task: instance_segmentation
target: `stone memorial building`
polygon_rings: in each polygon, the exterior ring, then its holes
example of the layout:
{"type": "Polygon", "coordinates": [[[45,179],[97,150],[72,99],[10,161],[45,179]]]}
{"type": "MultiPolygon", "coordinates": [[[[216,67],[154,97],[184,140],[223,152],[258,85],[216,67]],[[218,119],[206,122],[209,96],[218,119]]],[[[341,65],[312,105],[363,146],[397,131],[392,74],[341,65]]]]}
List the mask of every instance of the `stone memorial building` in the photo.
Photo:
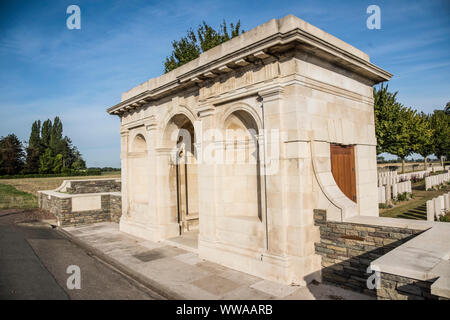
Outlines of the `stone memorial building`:
{"type": "Polygon", "coordinates": [[[107,113],[120,116],[122,187],[122,213],[119,230],[133,235],[155,241],[198,234],[197,250],[200,258],[268,279],[288,284],[305,284],[320,274],[321,257],[315,253],[314,243],[319,241],[319,229],[314,224],[314,209],[326,210],[328,220],[339,222],[353,216],[378,216],[376,149],[372,85],[391,79],[391,74],[372,64],[367,54],[294,16],[290,15],[278,20],[272,20],[201,54],[198,58],[162,76],[147,81],[123,94],[120,103],[109,108],[107,113]]]}

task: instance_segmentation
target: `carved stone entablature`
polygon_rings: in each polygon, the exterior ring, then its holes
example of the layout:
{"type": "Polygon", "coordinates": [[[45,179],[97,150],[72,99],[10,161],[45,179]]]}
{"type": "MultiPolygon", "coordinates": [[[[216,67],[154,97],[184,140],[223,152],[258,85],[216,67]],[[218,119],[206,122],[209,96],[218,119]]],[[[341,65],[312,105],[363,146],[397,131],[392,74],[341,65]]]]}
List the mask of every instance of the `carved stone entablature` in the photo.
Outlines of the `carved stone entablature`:
{"type": "Polygon", "coordinates": [[[266,89],[265,89],[258,91],[258,95],[263,99],[263,102],[273,101],[274,100],[278,100],[282,99],[283,91],[283,87],[281,86],[276,86],[266,89]]]}
{"type": "Polygon", "coordinates": [[[197,113],[199,118],[204,118],[213,115],[215,111],[215,107],[212,105],[202,105],[204,106],[199,106],[197,109],[197,113]]]}
{"type": "MultiPolygon", "coordinates": [[[[374,84],[383,81],[389,80],[392,75],[371,63],[368,56],[364,53],[344,42],[292,15],[290,15],[278,20],[274,19],[264,24],[203,53],[196,59],[158,78],[152,79],[123,94],[121,102],[111,107],[107,111],[112,114],[121,116],[124,112],[140,108],[152,100],[156,100],[190,86],[204,85],[205,80],[215,80],[230,73],[234,73],[240,69],[252,63],[259,64],[267,59],[273,59],[273,56],[279,55],[288,50],[299,50],[310,53],[345,69],[370,81],[374,84]]],[[[246,84],[253,83],[253,71],[241,77],[237,76],[235,86],[240,88],[239,79],[246,84]]],[[[264,72],[278,74],[278,66],[263,68],[264,72]],[[277,70],[267,71],[273,67],[277,70]]]]}

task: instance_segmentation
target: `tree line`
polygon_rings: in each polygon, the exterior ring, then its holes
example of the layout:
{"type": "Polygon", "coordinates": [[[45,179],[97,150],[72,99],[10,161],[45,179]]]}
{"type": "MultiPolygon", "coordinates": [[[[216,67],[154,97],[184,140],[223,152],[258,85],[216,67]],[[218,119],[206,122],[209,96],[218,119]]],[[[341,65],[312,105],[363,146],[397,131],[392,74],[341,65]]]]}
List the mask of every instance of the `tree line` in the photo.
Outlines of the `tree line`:
{"type": "Polygon", "coordinates": [[[26,148],[14,133],[7,136],[0,138],[0,175],[35,174],[68,174],[86,169],[86,164],[80,153],[69,137],[63,135],[63,125],[59,117],[54,117],[53,123],[49,118],[41,124],[40,120],[33,122],[29,139],[26,143],[26,148]]]}
{"type": "Polygon", "coordinates": [[[450,115],[447,110],[449,109],[450,102],[441,110],[434,110],[433,114],[420,113],[410,107],[406,107],[397,101],[397,96],[398,92],[390,92],[387,85],[374,88],[374,100],[375,126],[377,141],[377,154],[386,152],[398,156],[402,161],[402,172],[404,171],[405,159],[415,152],[424,158],[424,166],[426,169],[428,157],[434,154],[440,160],[443,156],[450,160],[450,115]]]}

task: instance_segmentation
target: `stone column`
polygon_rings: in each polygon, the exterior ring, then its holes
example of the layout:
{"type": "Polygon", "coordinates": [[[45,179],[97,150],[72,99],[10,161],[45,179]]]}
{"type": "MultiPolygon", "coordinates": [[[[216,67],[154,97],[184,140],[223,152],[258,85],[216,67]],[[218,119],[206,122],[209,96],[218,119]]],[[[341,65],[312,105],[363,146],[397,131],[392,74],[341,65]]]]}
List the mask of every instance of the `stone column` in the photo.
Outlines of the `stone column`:
{"type": "Polygon", "coordinates": [[[211,149],[215,147],[212,138],[207,131],[216,129],[215,108],[211,105],[203,105],[198,107],[198,113],[201,123],[196,123],[195,128],[197,136],[196,139],[198,169],[198,199],[199,221],[199,252],[202,257],[202,252],[206,247],[213,246],[216,239],[216,186],[216,164],[212,160],[208,158],[210,153],[211,149]]]}
{"type": "MultiPolygon", "coordinates": [[[[266,188],[265,193],[267,197],[267,205],[266,212],[263,213],[263,223],[266,223],[267,250],[269,254],[281,255],[286,254],[287,248],[287,235],[288,213],[287,201],[288,193],[297,193],[297,199],[294,197],[289,197],[295,202],[301,202],[298,188],[292,190],[288,190],[289,180],[294,180],[299,179],[298,172],[287,172],[287,164],[284,160],[285,154],[283,139],[280,134],[276,141],[270,137],[271,129],[279,129],[280,133],[286,130],[296,128],[285,128],[283,125],[282,109],[283,103],[283,91],[282,87],[276,87],[258,92],[262,99],[263,109],[263,121],[265,129],[265,140],[261,147],[266,150],[266,157],[262,159],[263,168],[266,160],[266,169],[265,184],[266,188]],[[274,148],[278,148],[279,152],[278,159],[269,159],[272,153],[268,151],[274,148]],[[277,168],[272,166],[277,165],[277,168]],[[289,179],[286,178],[289,174],[289,179]]],[[[301,207],[291,203],[292,208],[297,207],[299,210],[301,207]]]]}
{"type": "Polygon", "coordinates": [[[145,126],[147,133],[147,140],[148,177],[149,181],[148,200],[148,223],[152,225],[157,225],[158,209],[158,201],[157,197],[158,191],[157,185],[158,179],[156,148],[158,142],[158,138],[161,133],[157,126],[157,123],[154,117],[150,117],[150,121],[147,122],[145,126]]]}
{"type": "Polygon", "coordinates": [[[128,169],[128,144],[129,133],[128,129],[123,129],[120,131],[121,139],[121,187],[122,209],[122,218],[125,219],[127,218],[129,205],[129,201],[128,196],[129,198],[128,169]]]}
{"type": "Polygon", "coordinates": [[[155,149],[156,182],[155,186],[156,192],[157,211],[154,222],[154,228],[156,231],[158,240],[174,237],[179,235],[179,229],[177,208],[176,179],[176,169],[175,165],[172,161],[173,148],[164,147],[155,149]]]}

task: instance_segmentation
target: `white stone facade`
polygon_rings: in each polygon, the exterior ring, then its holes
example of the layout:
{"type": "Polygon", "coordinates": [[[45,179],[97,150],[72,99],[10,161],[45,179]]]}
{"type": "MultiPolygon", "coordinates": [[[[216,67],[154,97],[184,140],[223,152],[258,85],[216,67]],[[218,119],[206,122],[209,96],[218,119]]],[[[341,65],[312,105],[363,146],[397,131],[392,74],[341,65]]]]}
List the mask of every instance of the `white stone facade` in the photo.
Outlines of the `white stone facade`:
{"type": "Polygon", "coordinates": [[[328,219],[339,221],[357,215],[378,216],[377,173],[372,85],[390,78],[390,74],[373,65],[366,54],[296,17],[290,15],[278,20],[272,20],[204,53],[198,58],[160,77],[150,80],[123,94],[122,101],[107,111],[121,117],[122,213],[120,229],[125,232],[152,240],[161,240],[179,235],[191,222],[184,218],[197,220],[199,235],[198,251],[201,258],[268,279],[289,284],[302,284],[320,276],[320,257],[315,254],[314,243],[318,241],[319,233],[313,222],[313,209],[326,209],[328,219]],[[331,171],[330,143],[355,146],[356,203],[346,197],[336,184],[331,171]],[[219,160],[232,149],[246,161],[238,164],[219,160]],[[189,134],[180,139],[181,128],[189,134]],[[227,131],[235,133],[234,139],[229,139],[227,131]],[[180,195],[187,185],[186,197],[180,195]]]}

